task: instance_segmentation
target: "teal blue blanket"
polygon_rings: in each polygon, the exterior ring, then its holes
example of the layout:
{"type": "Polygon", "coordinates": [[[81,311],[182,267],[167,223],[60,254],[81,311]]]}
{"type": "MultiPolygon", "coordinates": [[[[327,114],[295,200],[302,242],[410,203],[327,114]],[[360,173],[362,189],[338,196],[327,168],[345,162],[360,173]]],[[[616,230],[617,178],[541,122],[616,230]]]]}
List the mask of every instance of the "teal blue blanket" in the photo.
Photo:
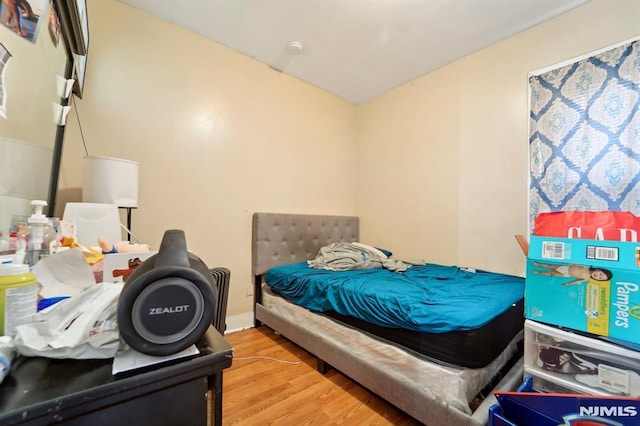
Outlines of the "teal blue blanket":
{"type": "Polygon", "coordinates": [[[457,267],[430,264],[423,266],[413,266],[401,274],[384,269],[342,271],[338,272],[311,268],[304,262],[274,267],[267,272],[266,281],[270,287],[294,303],[317,312],[332,310],[341,314],[351,316],[383,327],[400,328],[424,332],[441,333],[459,330],[472,330],[482,326],[523,298],[524,294],[524,278],[480,271],[468,272],[457,267]]]}

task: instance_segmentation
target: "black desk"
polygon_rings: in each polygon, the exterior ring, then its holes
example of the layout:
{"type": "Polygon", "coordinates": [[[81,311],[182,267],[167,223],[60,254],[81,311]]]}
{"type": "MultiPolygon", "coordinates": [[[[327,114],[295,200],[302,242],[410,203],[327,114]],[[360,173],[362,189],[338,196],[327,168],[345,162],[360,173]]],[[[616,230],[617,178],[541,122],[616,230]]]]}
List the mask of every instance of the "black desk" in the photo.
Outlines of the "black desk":
{"type": "Polygon", "coordinates": [[[201,353],[192,358],[173,361],[115,377],[111,375],[112,360],[62,360],[34,357],[20,357],[11,371],[0,386],[0,424],[42,424],[61,423],[73,425],[112,425],[119,424],[142,425],[152,424],[163,425],[207,425],[207,391],[212,390],[214,396],[212,421],[216,425],[221,424],[222,412],[222,370],[230,366],[232,362],[232,348],[214,327],[210,328],[197,346],[201,353]]]}

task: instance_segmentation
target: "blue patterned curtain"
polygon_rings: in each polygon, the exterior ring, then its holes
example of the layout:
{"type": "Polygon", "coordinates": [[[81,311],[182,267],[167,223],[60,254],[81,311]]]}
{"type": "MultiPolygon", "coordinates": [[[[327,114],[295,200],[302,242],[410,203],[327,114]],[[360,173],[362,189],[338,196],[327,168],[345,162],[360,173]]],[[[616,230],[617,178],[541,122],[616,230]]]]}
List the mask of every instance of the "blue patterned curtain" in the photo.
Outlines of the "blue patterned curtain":
{"type": "Polygon", "coordinates": [[[587,211],[630,211],[640,216],[640,41],[635,41],[566,66],[530,78],[531,105],[530,118],[530,225],[539,212],[572,210],[587,211]]]}

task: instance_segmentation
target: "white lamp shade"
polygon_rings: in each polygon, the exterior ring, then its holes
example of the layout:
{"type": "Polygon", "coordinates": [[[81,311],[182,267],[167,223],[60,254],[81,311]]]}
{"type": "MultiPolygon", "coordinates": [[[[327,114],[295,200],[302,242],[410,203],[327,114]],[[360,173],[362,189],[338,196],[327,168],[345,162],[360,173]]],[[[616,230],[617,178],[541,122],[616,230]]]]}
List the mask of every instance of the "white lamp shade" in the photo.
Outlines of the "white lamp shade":
{"type": "Polygon", "coordinates": [[[138,163],[133,161],[107,157],[84,157],[83,182],[83,202],[114,204],[120,207],[137,208],[138,204],[138,163]]]}

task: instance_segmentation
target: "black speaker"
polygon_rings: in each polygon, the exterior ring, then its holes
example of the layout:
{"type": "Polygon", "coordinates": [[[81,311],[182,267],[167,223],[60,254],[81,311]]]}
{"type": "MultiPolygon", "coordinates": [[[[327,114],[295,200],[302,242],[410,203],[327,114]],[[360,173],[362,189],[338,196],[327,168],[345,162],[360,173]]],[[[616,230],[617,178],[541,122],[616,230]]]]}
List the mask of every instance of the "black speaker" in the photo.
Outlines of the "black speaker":
{"type": "Polygon", "coordinates": [[[132,348],[140,352],[157,356],[163,356],[179,352],[197,342],[205,333],[212,322],[218,295],[213,290],[213,276],[203,261],[187,250],[185,235],[182,230],[167,230],[164,235],[158,253],[141,263],[126,281],[118,302],[117,317],[120,334],[124,341],[132,348]]]}

